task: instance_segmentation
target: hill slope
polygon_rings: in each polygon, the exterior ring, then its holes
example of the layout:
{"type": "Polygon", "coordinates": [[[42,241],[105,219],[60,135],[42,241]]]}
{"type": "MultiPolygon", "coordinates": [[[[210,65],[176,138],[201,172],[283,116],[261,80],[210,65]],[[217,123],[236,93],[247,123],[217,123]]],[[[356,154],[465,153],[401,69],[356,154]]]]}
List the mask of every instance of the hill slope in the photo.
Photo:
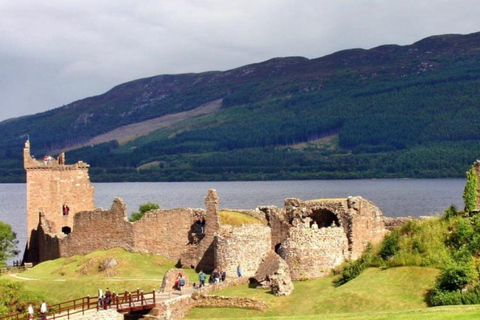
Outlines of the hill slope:
{"type": "Polygon", "coordinates": [[[368,50],[360,49],[346,50],[316,59],[297,57],[279,58],[223,72],[217,71],[196,74],[162,75],[122,84],[102,95],[81,100],[50,111],[0,123],[0,171],[3,181],[22,181],[21,148],[26,137],[30,136],[34,152],[39,155],[68,149],[67,161],[82,159],[92,164],[92,179],[98,181],[279,179],[320,178],[421,177],[456,177],[463,174],[480,150],[480,127],[476,124],[480,111],[480,33],[466,35],[446,35],[430,37],[408,46],[385,45],[368,50]],[[326,137],[329,143],[310,143],[326,137]],[[205,111],[205,105],[214,106],[205,111]]]}

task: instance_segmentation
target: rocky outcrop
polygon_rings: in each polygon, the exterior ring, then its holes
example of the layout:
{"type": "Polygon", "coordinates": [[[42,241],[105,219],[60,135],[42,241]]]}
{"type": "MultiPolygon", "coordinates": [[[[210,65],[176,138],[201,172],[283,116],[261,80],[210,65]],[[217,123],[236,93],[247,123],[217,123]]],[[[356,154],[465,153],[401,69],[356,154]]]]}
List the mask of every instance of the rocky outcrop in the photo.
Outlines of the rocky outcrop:
{"type": "Polygon", "coordinates": [[[255,282],[259,288],[270,287],[275,295],[288,295],[292,293],[294,288],[291,278],[288,264],[279,256],[271,250],[263,259],[255,275],[251,280],[255,282]]]}

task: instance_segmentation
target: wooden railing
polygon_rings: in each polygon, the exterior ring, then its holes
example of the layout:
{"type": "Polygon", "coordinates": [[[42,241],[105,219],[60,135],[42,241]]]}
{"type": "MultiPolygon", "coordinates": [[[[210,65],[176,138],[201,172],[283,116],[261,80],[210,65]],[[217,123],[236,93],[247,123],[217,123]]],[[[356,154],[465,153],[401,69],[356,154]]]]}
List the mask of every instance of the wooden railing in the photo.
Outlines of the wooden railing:
{"type": "MultiPolygon", "coordinates": [[[[119,294],[113,293],[109,303],[107,303],[106,299],[93,298],[89,296],[48,306],[47,319],[58,319],[65,318],[70,319],[70,317],[80,313],[83,315],[86,311],[96,309],[96,310],[112,308],[121,313],[127,313],[129,312],[154,308],[156,301],[156,295],[155,290],[148,293],[144,293],[138,289],[133,292],[126,292],[119,294]]],[[[29,318],[27,313],[23,312],[0,317],[0,320],[25,320],[29,318]]]]}

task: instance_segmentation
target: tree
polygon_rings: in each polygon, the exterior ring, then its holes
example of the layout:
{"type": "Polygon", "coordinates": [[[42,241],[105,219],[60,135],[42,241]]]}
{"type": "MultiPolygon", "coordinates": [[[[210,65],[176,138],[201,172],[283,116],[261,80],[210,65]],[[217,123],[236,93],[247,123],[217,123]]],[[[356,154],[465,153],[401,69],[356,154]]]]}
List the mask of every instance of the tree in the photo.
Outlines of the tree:
{"type": "Polygon", "coordinates": [[[471,168],[471,169],[466,172],[467,180],[464,190],[463,194],[463,198],[465,206],[465,212],[469,213],[475,211],[477,208],[477,199],[478,195],[477,188],[477,180],[478,180],[476,171],[474,167],[471,168]]]}
{"type": "Polygon", "coordinates": [[[149,202],[150,203],[146,203],[139,206],[139,211],[141,212],[133,212],[129,220],[130,222],[134,222],[139,220],[143,217],[145,213],[151,210],[161,209],[159,208],[161,207],[157,204],[149,202]]]}
{"type": "Polygon", "coordinates": [[[16,233],[12,229],[10,225],[0,221],[0,265],[5,265],[5,261],[17,255],[19,252],[17,249],[18,240],[16,238],[16,233]]]}

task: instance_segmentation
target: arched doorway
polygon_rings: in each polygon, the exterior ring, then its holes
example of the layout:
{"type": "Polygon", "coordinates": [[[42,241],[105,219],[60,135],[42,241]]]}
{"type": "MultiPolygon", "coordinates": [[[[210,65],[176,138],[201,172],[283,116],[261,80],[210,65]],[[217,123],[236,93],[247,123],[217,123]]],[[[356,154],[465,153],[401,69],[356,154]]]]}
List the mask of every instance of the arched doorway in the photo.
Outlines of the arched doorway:
{"type": "Polygon", "coordinates": [[[340,223],[338,218],[334,213],[330,211],[325,209],[322,209],[320,210],[313,211],[310,217],[312,220],[311,224],[312,224],[314,220],[318,225],[319,228],[324,228],[332,226],[339,227],[340,223]]]}

